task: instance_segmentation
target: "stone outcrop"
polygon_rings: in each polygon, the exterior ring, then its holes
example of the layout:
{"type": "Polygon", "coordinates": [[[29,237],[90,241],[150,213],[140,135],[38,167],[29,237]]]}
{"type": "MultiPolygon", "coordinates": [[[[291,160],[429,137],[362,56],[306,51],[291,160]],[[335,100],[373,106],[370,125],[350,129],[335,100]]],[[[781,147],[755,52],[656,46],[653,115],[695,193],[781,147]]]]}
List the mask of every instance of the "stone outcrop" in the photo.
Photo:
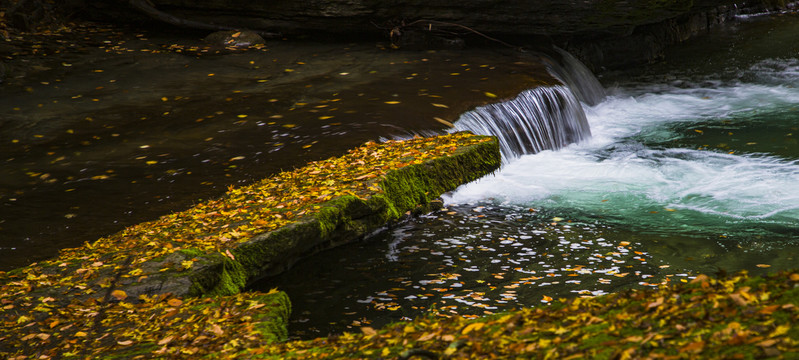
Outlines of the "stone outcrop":
{"type": "Polygon", "coordinates": [[[202,22],[283,34],[289,36],[299,35],[315,37],[334,35],[350,39],[380,37],[390,39],[395,46],[416,50],[421,47],[444,48],[457,48],[469,43],[506,43],[500,39],[530,48],[546,48],[554,44],[571,51],[595,70],[621,67],[660,59],[666,46],[689,38],[716,25],[730,21],[737,11],[762,11],[787,7],[784,1],[687,0],[633,1],[601,0],[571,1],[549,0],[527,1],[505,0],[471,0],[455,2],[440,0],[410,0],[395,2],[372,0],[306,0],[286,2],[250,2],[235,0],[158,0],[153,4],[163,11],[179,17],[202,22]]]}

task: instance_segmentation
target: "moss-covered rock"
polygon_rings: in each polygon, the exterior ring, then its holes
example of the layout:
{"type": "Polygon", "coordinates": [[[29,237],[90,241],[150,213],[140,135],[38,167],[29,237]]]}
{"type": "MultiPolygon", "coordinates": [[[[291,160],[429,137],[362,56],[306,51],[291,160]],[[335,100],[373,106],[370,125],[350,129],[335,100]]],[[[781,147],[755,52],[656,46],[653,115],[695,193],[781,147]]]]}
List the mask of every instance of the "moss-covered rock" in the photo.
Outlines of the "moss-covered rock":
{"type": "Polygon", "coordinates": [[[304,167],[240,188],[231,187],[223,197],[204,202],[188,210],[136,225],[82,247],[63,250],[59,257],[6,273],[0,271],[0,323],[0,355],[19,356],[91,356],[107,350],[128,358],[154,351],[165,356],[180,354],[188,355],[220,346],[215,351],[230,355],[242,350],[247,341],[232,339],[223,335],[234,333],[258,343],[285,339],[289,304],[285,294],[278,292],[266,294],[238,294],[250,281],[280,272],[303,255],[355,240],[411,212],[426,208],[443,193],[497,169],[501,163],[498,144],[494,138],[462,133],[436,137],[366,144],[344,156],[311,163],[304,167]],[[246,331],[235,321],[211,324],[210,330],[200,328],[211,306],[218,306],[232,314],[246,314],[252,307],[263,308],[264,315],[248,315],[246,331]],[[166,335],[166,325],[151,321],[166,318],[170,328],[181,329],[179,352],[172,353],[169,347],[178,335],[166,335]],[[213,300],[197,300],[199,296],[218,296],[213,300]]]}

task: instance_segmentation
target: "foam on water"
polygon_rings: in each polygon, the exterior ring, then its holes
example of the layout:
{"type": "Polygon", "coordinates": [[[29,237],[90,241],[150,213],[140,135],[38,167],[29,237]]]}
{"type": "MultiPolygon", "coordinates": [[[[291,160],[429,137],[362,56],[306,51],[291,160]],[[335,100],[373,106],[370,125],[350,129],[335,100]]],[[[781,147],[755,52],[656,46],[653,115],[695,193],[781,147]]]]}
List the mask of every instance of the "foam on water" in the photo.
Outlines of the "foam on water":
{"type": "Polygon", "coordinates": [[[445,200],[452,203],[491,201],[563,211],[577,217],[598,218],[656,232],[748,232],[755,228],[771,231],[795,233],[799,222],[799,162],[769,154],[713,151],[655,145],[682,135],[673,132],[672,124],[721,122],[755,113],[797,113],[793,116],[783,117],[778,121],[791,121],[799,127],[799,89],[793,87],[799,78],[796,74],[797,60],[766,60],[745,71],[747,77],[760,82],[676,82],[667,86],[658,85],[616,90],[616,94],[594,107],[586,107],[585,112],[593,134],[593,139],[555,151],[544,151],[534,155],[525,155],[511,162],[496,174],[460,188],[445,200]],[[784,83],[773,83],[782,76],[784,83]]]}

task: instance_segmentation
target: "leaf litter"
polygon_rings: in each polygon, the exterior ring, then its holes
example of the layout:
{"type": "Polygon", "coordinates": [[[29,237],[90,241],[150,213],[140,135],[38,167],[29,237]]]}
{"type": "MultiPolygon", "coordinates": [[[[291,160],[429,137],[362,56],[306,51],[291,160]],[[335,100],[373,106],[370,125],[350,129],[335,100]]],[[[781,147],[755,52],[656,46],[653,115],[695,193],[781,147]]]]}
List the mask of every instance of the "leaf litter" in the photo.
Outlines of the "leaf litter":
{"type": "MultiPolygon", "coordinates": [[[[173,298],[165,295],[152,298],[143,295],[133,298],[123,290],[113,288],[120,282],[141,280],[150,261],[181,251],[202,254],[220,254],[235,260],[231,250],[258,234],[265,233],[300,220],[321,209],[325,202],[341,196],[369,197],[382,192],[379,181],[388,171],[422,163],[431,159],[453,155],[463,147],[491,140],[491,138],[460,133],[429,138],[416,138],[404,141],[370,142],[342,156],[314,162],[296,170],[283,172],[251,185],[240,187],[230,186],[227,193],[220,198],[206,201],[187,210],[162,216],[157,220],[138,224],[78,248],[64,249],[57,258],[37,263],[9,272],[0,272],[0,321],[4,325],[0,331],[0,354],[15,358],[47,358],[67,354],[86,356],[140,343],[165,342],[165,337],[151,338],[162,330],[163,323],[150,321],[155,317],[164,318],[180,315],[187,320],[182,324],[173,324],[169,331],[196,336],[189,344],[201,337],[202,348],[188,347],[189,355],[199,352],[221,351],[231,342],[238,341],[235,350],[247,341],[226,338],[225,344],[210,342],[207,331],[190,332],[196,324],[195,311],[202,311],[188,305],[213,299],[173,298]],[[162,305],[173,309],[159,310],[162,305]]],[[[251,344],[265,341],[274,330],[255,333],[247,330],[257,326],[254,315],[247,317],[232,316],[236,321],[212,327],[211,332],[221,336],[225,331],[253,337],[251,344]],[[240,320],[252,326],[240,327],[240,320]]],[[[241,312],[240,305],[264,295],[258,292],[218,298],[222,303],[235,302],[234,311],[241,312]]],[[[177,263],[164,262],[160,271],[187,272],[194,266],[192,259],[177,263]]],[[[287,309],[286,301],[277,299],[281,306],[263,313],[274,322],[284,321],[279,309],[287,309]]],[[[285,297],[285,293],[269,291],[267,295],[285,297]]],[[[225,317],[211,317],[207,321],[222,321],[225,317]]]]}

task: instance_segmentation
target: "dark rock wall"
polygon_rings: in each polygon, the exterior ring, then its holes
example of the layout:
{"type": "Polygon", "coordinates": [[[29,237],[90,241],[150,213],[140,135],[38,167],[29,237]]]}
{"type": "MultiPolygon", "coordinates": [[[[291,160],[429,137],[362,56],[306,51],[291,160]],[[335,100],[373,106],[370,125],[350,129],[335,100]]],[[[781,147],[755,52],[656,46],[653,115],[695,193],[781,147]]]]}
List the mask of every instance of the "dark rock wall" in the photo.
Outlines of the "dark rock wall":
{"type": "Polygon", "coordinates": [[[737,10],[734,5],[729,6],[725,5],[700,11],[687,13],[655,23],[638,26],[627,36],[594,36],[565,38],[560,42],[564,48],[579,58],[596,72],[606,69],[610,69],[662,60],[664,50],[670,45],[684,41],[713,27],[733,20],[737,10]]]}
{"type": "Polygon", "coordinates": [[[737,1],[733,0],[581,0],[466,0],[455,2],[447,0],[310,0],[284,1],[212,0],[158,0],[154,3],[159,9],[179,16],[237,27],[279,32],[288,36],[300,35],[312,37],[326,35],[343,36],[351,40],[358,38],[389,38],[392,29],[400,29],[402,34],[429,30],[466,36],[473,30],[519,45],[532,47],[556,44],[574,53],[593,70],[616,68],[660,60],[667,46],[687,39],[714,26],[731,20],[737,11],[760,11],[786,7],[784,0],[737,1]]]}
{"type": "MultiPolygon", "coordinates": [[[[555,44],[574,53],[593,70],[616,68],[658,60],[668,45],[685,40],[716,25],[730,21],[736,12],[758,12],[784,8],[790,5],[786,0],[476,0],[311,0],[152,0],[156,9],[178,18],[239,29],[247,29],[280,34],[284,36],[323,39],[333,37],[347,41],[370,39],[392,39],[395,44],[420,43],[424,46],[441,43],[458,46],[493,42],[475,34],[479,32],[512,44],[533,48],[555,44]],[[408,38],[415,31],[417,41],[396,38],[396,29],[408,38]],[[443,40],[429,37],[436,36],[446,35],[443,40]]],[[[62,7],[71,9],[70,13],[113,22],[132,22],[140,24],[145,15],[130,8],[127,0],[67,0],[62,7]]],[[[47,0],[0,0],[21,9],[21,4],[47,2],[47,0]]]]}

